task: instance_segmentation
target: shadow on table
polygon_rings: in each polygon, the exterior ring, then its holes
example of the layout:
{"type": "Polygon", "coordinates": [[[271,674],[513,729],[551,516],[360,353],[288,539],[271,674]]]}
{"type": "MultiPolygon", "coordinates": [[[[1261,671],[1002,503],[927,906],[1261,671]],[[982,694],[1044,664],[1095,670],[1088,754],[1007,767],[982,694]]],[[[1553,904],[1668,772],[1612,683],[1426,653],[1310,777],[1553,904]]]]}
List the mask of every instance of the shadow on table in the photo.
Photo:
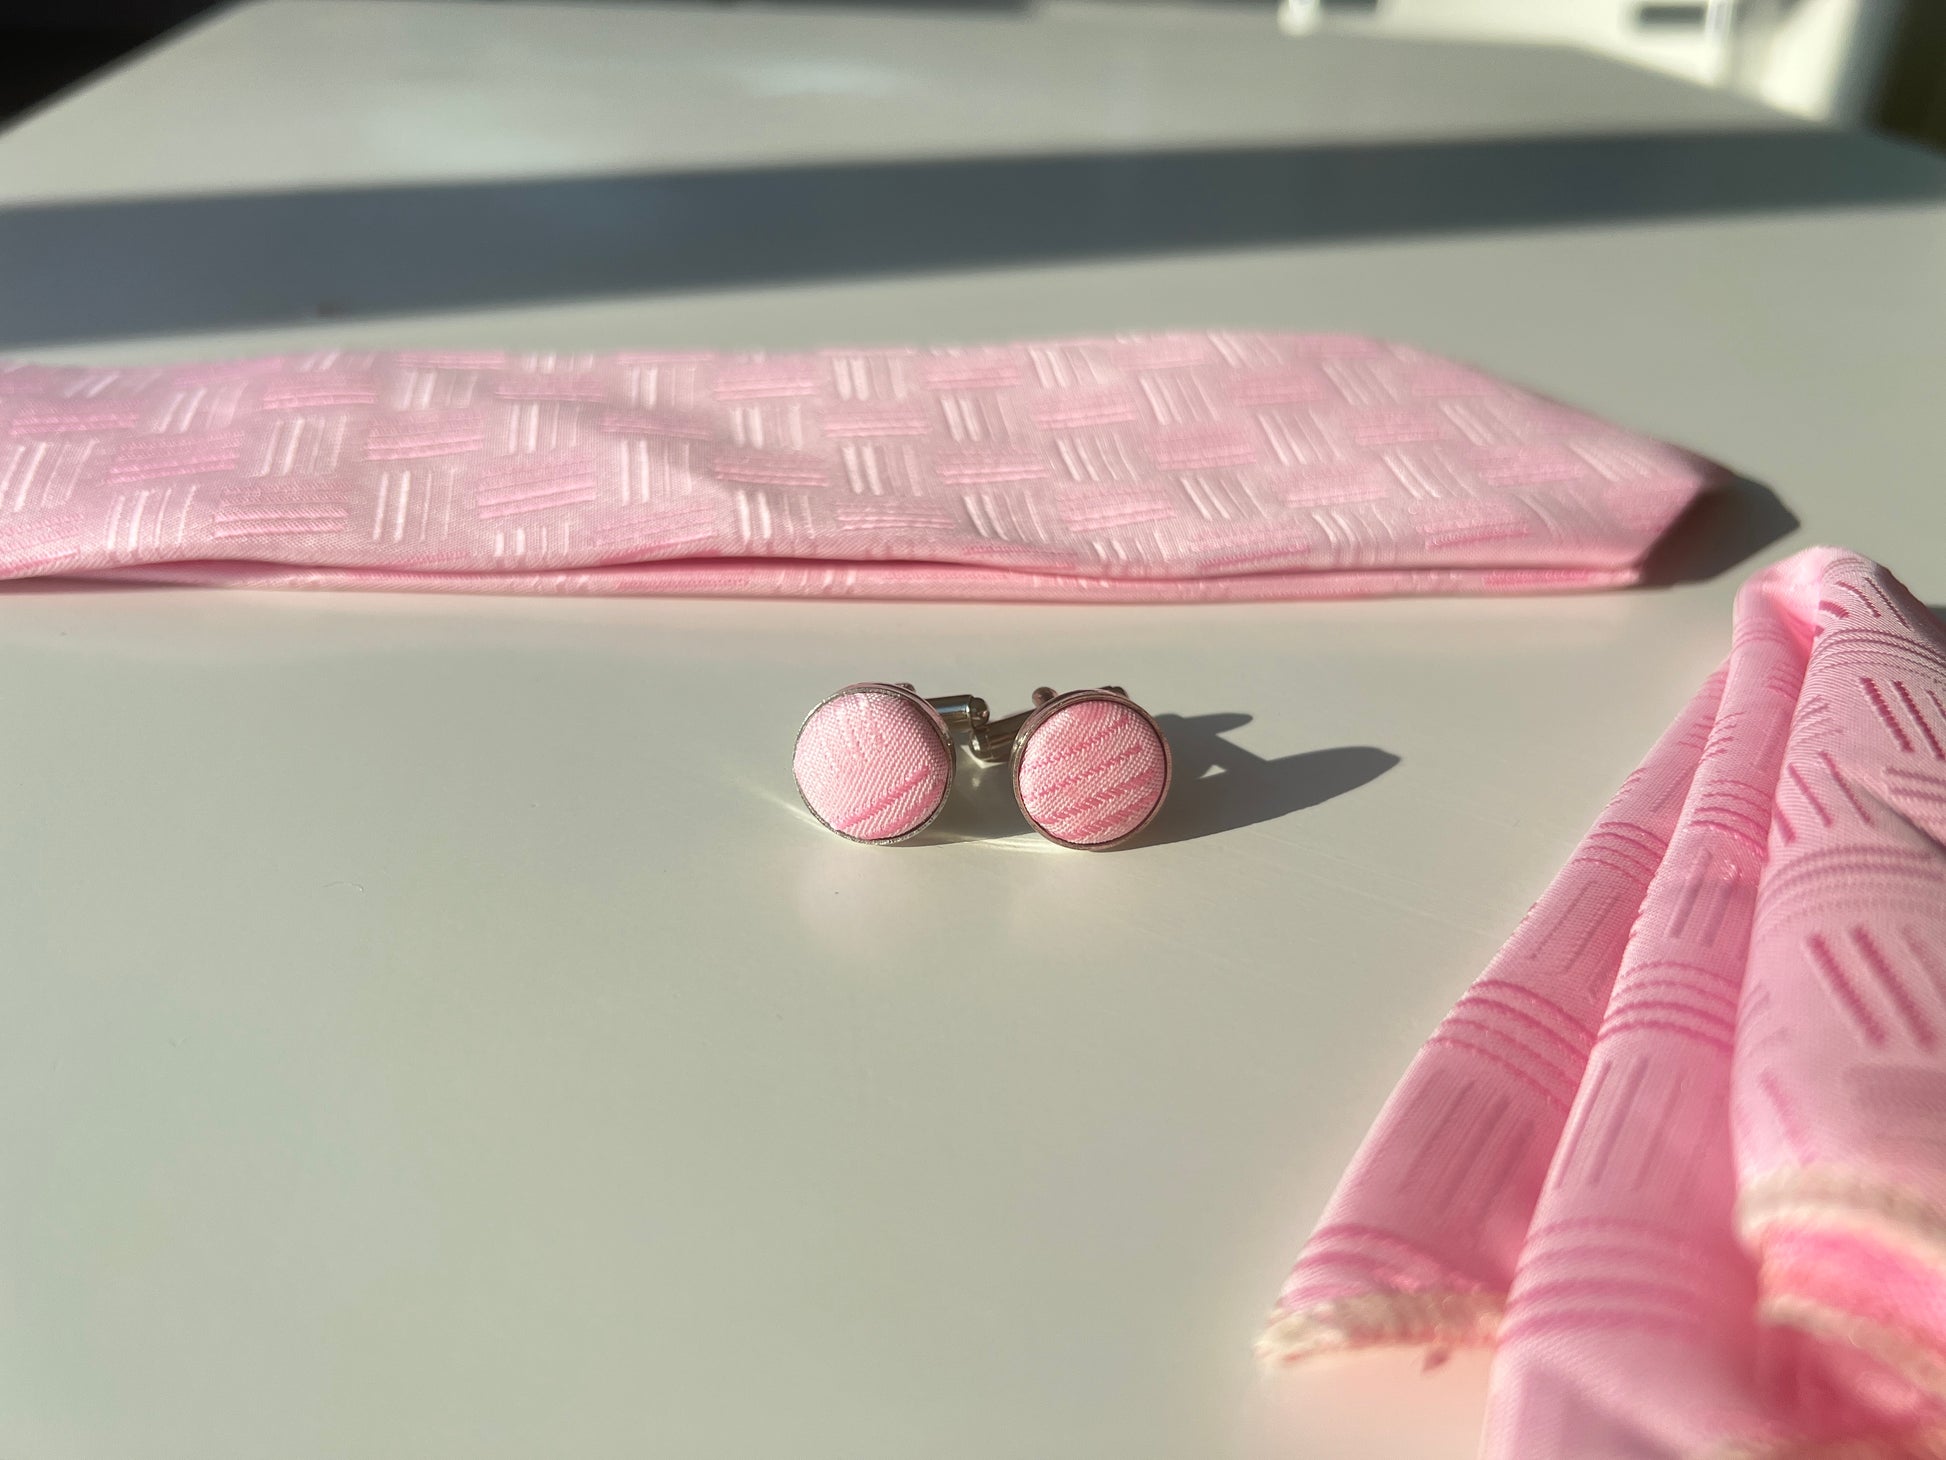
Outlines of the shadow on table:
{"type": "Polygon", "coordinates": [[[1654,588],[1709,580],[1735,569],[1802,526],[1800,521],[1769,487],[1747,478],[1732,477],[1703,494],[1652,550],[1645,562],[1640,586],[1654,588]]]}
{"type": "Polygon", "coordinates": [[[1765,129],[879,161],[21,204],[0,207],[0,272],[23,285],[0,292],[0,346],[509,304],[1247,247],[1935,201],[1946,198],[1946,161],[1879,137],[1809,128],[1765,129]]]}
{"type": "MultiPolygon", "coordinates": [[[[1154,845],[1185,841],[1267,822],[1356,790],[1400,763],[1398,755],[1368,746],[1332,747],[1266,760],[1224,739],[1226,734],[1252,722],[1248,713],[1217,713],[1191,717],[1167,714],[1156,717],[1173,751],[1173,779],[1169,797],[1155,822],[1131,846],[1154,845]]],[[[1054,846],[1033,835],[1014,799],[1009,767],[972,765],[962,759],[954,793],[937,823],[909,845],[1015,840],[1022,849],[1051,850],[1054,846]]]]}
{"type": "Polygon", "coordinates": [[[1399,756],[1371,746],[1343,746],[1314,750],[1266,760],[1228,741],[1224,735],[1251,722],[1251,715],[1239,713],[1219,713],[1190,717],[1169,714],[1157,717],[1174,756],[1174,779],[1169,799],[1143,841],[1149,843],[1179,842],[1267,822],[1319,804],[1364,786],[1400,763],[1399,756]]]}

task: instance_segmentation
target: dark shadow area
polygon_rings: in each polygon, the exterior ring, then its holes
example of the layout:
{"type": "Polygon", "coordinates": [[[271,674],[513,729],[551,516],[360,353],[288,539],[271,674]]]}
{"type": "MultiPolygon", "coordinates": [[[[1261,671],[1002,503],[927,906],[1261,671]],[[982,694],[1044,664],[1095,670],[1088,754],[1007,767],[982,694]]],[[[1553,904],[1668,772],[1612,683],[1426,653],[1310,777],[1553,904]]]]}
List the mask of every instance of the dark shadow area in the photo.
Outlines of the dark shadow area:
{"type": "Polygon", "coordinates": [[[1866,134],[1781,129],[819,164],[765,168],[35,204],[0,209],[0,346],[549,300],[1283,244],[1946,200],[1946,160],[1866,134]]]}
{"type": "Polygon", "coordinates": [[[151,37],[145,34],[45,33],[0,25],[0,121],[7,120],[45,101],[130,52],[151,37]]]}
{"type": "Polygon", "coordinates": [[[1398,755],[1370,746],[1340,746],[1266,760],[1223,739],[1226,733],[1249,723],[1252,717],[1238,712],[1188,717],[1164,714],[1156,719],[1169,740],[1174,759],[1174,776],[1168,801],[1141,842],[1156,844],[1183,841],[1263,823],[1319,804],[1363,786],[1401,763],[1398,755]]]}
{"type": "Polygon", "coordinates": [[[1946,145],[1946,7],[1933,0],[1906,0],[1900,7],[1892,42],[1887,49],[1884,73],[1877,82],[1870,111],[1872,124],[1938,148],[1946,145]]]}
{"type": "Polygon", "coordinates": [[[131,54],[211,6],[210,0],[0,0],[0,122],[6,122],[131,54]]]}
{"type": "Polygon", "coordinates": [[[1703,493],[1653,548],[1643,566],[1641,587],[1657,588],[1711,580],[1741,565],[1801,526],[1799,518],[1765,485],[1743,477],[1730,477],[1703,493]]]}

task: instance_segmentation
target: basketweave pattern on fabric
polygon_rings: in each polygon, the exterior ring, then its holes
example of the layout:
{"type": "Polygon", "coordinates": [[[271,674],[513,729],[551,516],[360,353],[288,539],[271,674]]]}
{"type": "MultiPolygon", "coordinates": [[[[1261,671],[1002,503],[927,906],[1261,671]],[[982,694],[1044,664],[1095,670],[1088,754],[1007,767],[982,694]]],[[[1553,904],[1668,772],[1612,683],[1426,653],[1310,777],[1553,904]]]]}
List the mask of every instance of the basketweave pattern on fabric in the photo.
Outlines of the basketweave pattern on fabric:
{"type": "Polygon", "coordinates": [[[1946,1447],[1946,741],[1946,630],[1887,571],[1852,554],[1814,548],[1756,576],[1740,592],[1730,658],[1626,784],[1503,950],[1436,1031],[1385,1108],[1290,1277],[1263,1348],[1275,1360],[1369,1345],[1494,1345],[1488,1457],[1813,1454],[1936,1454],[1946,1447]]]}
{"type": "Polygon", "coordinates": [[[1389,591],[1526,591],[1626,583],[1647,550],[1714,474],[1694,456],[1417,349],[1350,336],[1200,333],[953,349],[858,349],[787,355],[344,352],[169,367],[0,366],[0,576],[107,573],[158,580],[295,586],[946,597],[1097,598],[1289,597],[1389,591]]]}
{"type": "Polygon", "coordinates": [[[1154,809],[1166,786],[1167,760],[1156,730],[1144,716],[1110,701],[1091,700],[1060,708],[1038,727],[1021,751],[1018,773],[1018,794],[1025,814],[1063,840],[1090,845],[1117,840],[1141,824],[1154,809]]]}
{"type": "Polygon", "coordinates": [[[952,754],[935,725],[917,705],[893,695],[866,691],[840,695],[817,708],[800,732],[792,767],[808,806],[834,829],[865,841],[899,837],[923,824],[939,807],[951,777],[952,754]]]}

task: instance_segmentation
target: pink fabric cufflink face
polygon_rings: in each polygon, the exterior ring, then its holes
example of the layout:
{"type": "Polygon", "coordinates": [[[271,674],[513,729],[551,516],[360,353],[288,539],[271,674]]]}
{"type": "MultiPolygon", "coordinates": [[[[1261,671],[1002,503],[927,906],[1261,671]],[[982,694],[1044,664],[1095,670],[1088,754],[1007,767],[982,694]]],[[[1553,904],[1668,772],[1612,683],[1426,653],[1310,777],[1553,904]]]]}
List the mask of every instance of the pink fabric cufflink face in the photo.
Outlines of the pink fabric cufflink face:
{"type": "Polygon", "coordinates": [[[1161,807],[1172,775],[1169,745],[1152,717],[1118,690],[1077,691],[1047,699],[1016,731],[1012,757],[1015,797],[1023,813],[1039,833],[1062,846],[1101,851],[1125,843],[1149,824],[1161,807]]]}
{"type": "Polygon", "coordinates": [[[805,805],[824,826],[851,840],[872,843],[902,842],[924,830],[942,811],[954,780],[955,756],[951,735],[941,713],[907,686],[862,682],[846,687],[814,707],[800,730],[793,753],[793,772],[805,805]]]}

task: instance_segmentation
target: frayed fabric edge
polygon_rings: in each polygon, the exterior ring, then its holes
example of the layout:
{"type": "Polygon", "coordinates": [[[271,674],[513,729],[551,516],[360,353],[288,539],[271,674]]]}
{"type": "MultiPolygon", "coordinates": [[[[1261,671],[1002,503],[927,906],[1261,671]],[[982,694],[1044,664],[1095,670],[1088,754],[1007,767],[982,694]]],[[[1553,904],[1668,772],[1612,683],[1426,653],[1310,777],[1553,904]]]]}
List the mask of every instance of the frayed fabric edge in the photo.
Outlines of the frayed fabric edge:
{"type": "Polygon", "coordinates": [[[1946,1366],[1928,1345],[1901,1331],[1797,1294],[1773,1293],[1761,1299],[1758,1316],[1765,1322],[1797,1328],[1816,1337],[1850,1346],[1871,1357],[1922,1391],[1935,1397],[1946,1396],[1946,1366]]]}
{"type": "Polygon", "coordinates": [[[1418,1347],[1450,1349],[1488,1346],[1493,1342],[1505,1310],[1505,1297],[1493,1293],[1386,1292],[1335,1299],[1293,1311],[1277,1311],[1255,1347],[1258,1358],[1267,1365],[1282,1366],[1320,1355],[1383,1347],[1418,1347]]]}
{"type": "Polygon", "coordinates": [[[1917,1335],[1774,1284],[1765,1253],[1771,1229],[1785,1227],[1802,1232],[1855,1233],[1936,1270],[1946,1259],[1946,1216],[1919,1195],[1828,1167],[1778,1173],[1753,1185],[1739,1204],[1739,1231],[1746,1248],[1758,1257],[1766,1290],[1758,1309],[1763,1321],[1792,1327],[1859,1349],[1934,1398],[1946,1399],[1946,1357],[1917,1335]]]}
{"type": "Polygon", "coordinates": [[[1805,1441],[1737,1446],[1710,1452],[1704,1460],[1946,1460],[1946,1427],[1929,1427],[1922,1430],[1835,1440],[1805,1441]]]}
{"type": "Polygon", "coordinates": [[[1946,1262],[1946,1215],[1917,1194],[1837,1168],[1811,1167],[1774,1173],[1750,1185],[1738,1202],[1738,1231],[1748,1249],[1760,1251],[1767,1228],[1780,1224],[1864,1231],[1934,1265],[1946,1262]]]}

